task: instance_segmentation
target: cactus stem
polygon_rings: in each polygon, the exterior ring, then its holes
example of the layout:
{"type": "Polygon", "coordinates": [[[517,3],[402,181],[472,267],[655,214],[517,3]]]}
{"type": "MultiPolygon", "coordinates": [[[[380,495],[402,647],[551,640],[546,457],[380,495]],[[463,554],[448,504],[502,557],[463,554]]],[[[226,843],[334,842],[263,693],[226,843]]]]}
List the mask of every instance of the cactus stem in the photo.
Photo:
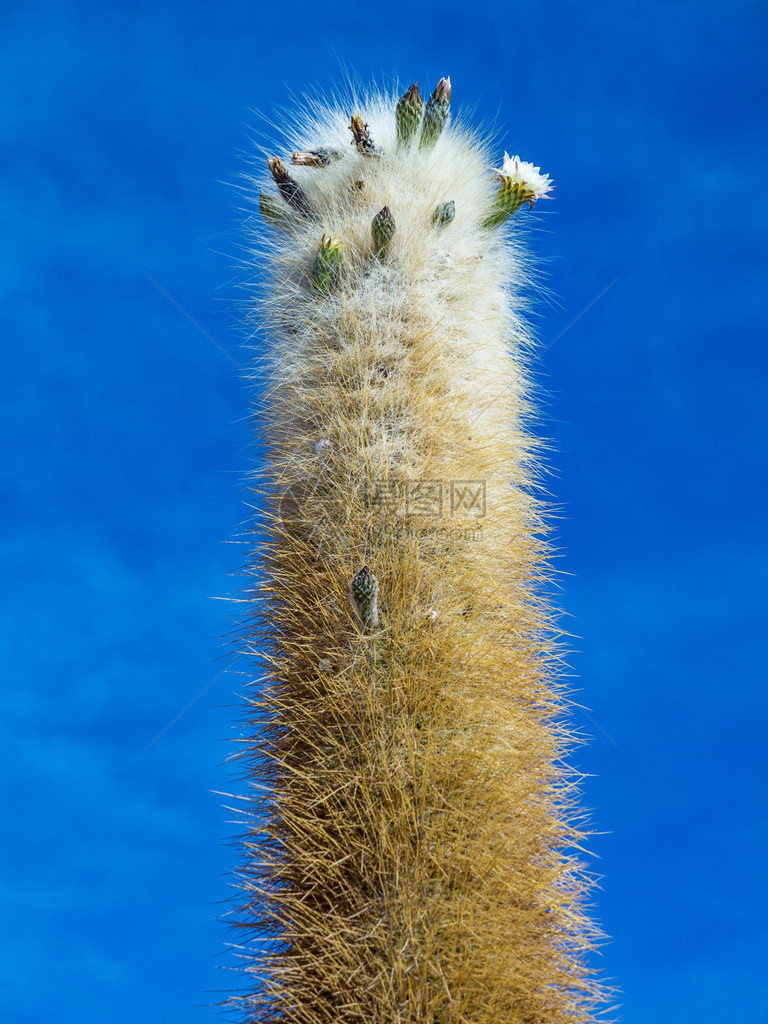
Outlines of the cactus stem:
{"type": "Polygon", "coordinates": [[[282,196],[269,180],[259,201],[266,219],[291,226],[268,234],[254,216],[248,219],[255,283],[268,276],[269,290],[257,309],[273,340],[253,365],[261,472],[253,483],[257,553],[248,563],[241,650],[265,656],[264,679],[247,699],[249,734],[243,749],[244,781],[265,796],[263,805],[245,804],[237,886],[241,891],[239,958],[251,978],[250,991],[228,1000],[235,1019],[286,1024],[467,1024],[597,1024],[603,993],[587,955],[600,937],[585,915],[590,882],[579,862],[585,840],[568,759],[567,700],[558,678],[564,632],[551,603],[547,505],[537,494],[538,456],[547,446],[531,433],[530,334],[523,317],[528,269],[524,248],[484,230],[551,191],[550,177],[514,155],[493,169],[493,140],[450,118],[451,82],[444,77],[422,110],[415,82],[402,97],[371,95],[343,107],[314,103],[285,119],[290,155],[269,164],[282,196]],[[358,109],[371,116],[374,143],[358,109]]]}

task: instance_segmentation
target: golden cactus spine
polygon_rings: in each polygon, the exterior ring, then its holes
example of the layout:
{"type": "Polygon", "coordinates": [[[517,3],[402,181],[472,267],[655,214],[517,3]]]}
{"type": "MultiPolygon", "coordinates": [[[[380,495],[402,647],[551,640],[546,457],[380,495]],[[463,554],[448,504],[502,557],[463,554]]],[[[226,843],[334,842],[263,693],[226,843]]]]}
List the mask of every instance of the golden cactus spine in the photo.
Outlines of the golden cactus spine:
{"type": "Polygon", "coordinates": [[[242,776],[259,801],[244,819],[238,944],[251,990],[232,1000],[244,1020],[298,1024],[486,1024],[590,1022],[602,995],[585,961],[597,935],[583,911],[588,883],[572,853],[583,837],[575,822],[574,777],[561,760],[570,745],[558,676],[558,631],[544,593],[548,573],[545,516],[534,493],[540,444],[529,432],[528,331],[519,313],[527,266],[510,217],[550,191],[549,179],[514,156],[493,176],[487,140],[449,117],[451,82],[443,78],[425,105],[415,84],[400,98],[370,94],[346,110],[315,106],[286,125],[286,152],[267,161],[273,181],[253,180],[266,229],[253,227],[254,264],[269,275],[269,291],[254,307],[272,337],[263,410],[255,420],[268,449],[267,477],[253,482],[262,507],[252,568],[257,609],[247,647],[268,660],[265,677],[249,699],[242,776]]]}

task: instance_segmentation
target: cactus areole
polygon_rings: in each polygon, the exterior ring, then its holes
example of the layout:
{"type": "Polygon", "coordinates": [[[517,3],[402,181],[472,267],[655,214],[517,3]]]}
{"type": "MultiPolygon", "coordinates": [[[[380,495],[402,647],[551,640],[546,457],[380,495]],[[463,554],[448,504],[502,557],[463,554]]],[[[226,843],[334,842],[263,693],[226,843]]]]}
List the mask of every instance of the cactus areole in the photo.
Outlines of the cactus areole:
{"type": "Polygon", "coordinates": [[[530,266],[519,236],[536,202],[550,198],[551,181],[532,164],[494,151],[481,133],[452,115],[450,79],[442,78],[425,103],[415,82],[403,95],[357,95],[342,109],[317,103],[287,119],[282,148],[249,178],[255,210],[249,243],[252,277],[266,282],[251,306],[269,342],[258,354],[255,432],[267,458],[253,480],[252,614],[244,627],[244,650],[266,662],[266,670],[246,693],[243,738],[238,748],[248,811],[242,815],[235,945],[246,981],[229,1003],[243,1021],[306,1024],[571,1024],[593,1021],[605,995],[588,962],[598,937],[584,903],[591,884],[577,856],[584,839],[569,753],[568,704],[557,671],[562,660],[556,611],[549,605],[548,514],[536,491],[543,443],[531,432],[530,332],[521,314],[530,266]]]}

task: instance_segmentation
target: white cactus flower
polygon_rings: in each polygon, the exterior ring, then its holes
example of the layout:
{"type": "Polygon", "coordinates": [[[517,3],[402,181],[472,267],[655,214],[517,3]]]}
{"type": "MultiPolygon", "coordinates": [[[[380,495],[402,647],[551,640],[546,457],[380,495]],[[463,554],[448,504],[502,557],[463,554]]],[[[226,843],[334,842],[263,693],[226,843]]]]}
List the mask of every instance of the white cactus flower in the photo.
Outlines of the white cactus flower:
{"type": "Polygon", "coordinates": [[[517,185],[520,190],[531,196],[534,200],[545,196],[552,188],[552,180],[548,175],[540,173],[540,168],[534,166],[531,162],[523,161],[517,155],[510,157],[505,151],[503,165],[497,172],[500,179],[510,186],[517,185]]]}

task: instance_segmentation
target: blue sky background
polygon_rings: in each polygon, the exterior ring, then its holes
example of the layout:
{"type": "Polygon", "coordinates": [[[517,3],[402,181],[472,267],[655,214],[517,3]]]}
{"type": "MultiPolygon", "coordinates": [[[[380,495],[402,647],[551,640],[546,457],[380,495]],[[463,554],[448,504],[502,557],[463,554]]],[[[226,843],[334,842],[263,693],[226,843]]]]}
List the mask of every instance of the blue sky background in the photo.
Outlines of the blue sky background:
{"type": "Polygon", "coordinates": [[[232,787],[225,740],[236,726],[235,691],[246,676],[225,675],[152,746],[149,741],[221,670],[233,607],[209,596],[236,593],[242,549],[227,542],[243,516],[247,397],[236,368],[144,275],[151,275],[238,363],[246,358],[234,323],[237,179],[257,118],[312,85],[328,89],[348,65],[364,80],[418,79],[425,93],[449,73],[456,102],[505,127],[506,147],[551,173],[557,188],[530,239],[556,300],[537,304],[537,332],[547,345],[612,281],[612,286],[541,357],[538,374],[547,396],[545,430],[554,440],[564,606],[579,640],[572,664],[592,719],[578,721],[594,739],[576,754],[598,835],[592,841],[603,880],[597,915],[611,938],[600,965],[621,987],[625,1024],[768,1022],[764,876],[765,588],[766,202],[765,61],[768,9],[760,2],[628,2],[387,5],[223,2],[45,3],[5,3],[0,20],[1,137],[0,244],[3,334],[2,613],[4,818],[0,1019],[15,1023],[215,1021],[217,991],[236,986],[219,915],[234,857],[218,791],[232,787]]]}

